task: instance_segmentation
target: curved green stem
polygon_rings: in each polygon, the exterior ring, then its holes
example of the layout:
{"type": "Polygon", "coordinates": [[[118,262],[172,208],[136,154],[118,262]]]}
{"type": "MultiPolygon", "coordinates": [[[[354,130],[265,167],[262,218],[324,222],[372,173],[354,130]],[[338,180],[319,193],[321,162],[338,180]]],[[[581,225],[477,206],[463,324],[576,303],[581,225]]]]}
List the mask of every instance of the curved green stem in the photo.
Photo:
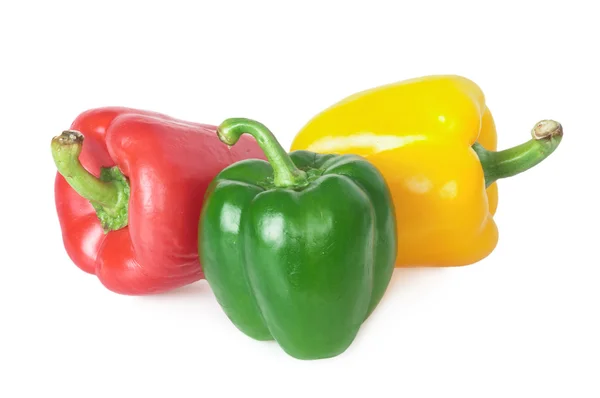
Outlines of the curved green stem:
{"type": "Polygon", "coordinates": [[[79,161],[79,156],[82,150],[84,136],[77,131],[68,130],[53,138],[51,142],[51,149],[53,158],[58,171],[78,194],[89,201],[95,209],[105,231],[115,230],[127,226],[127,210],[129,195],[129,186],[125,177],[116,167],[102,169],[100,179],[93,175],[86,170],[79,161]]]}
{"type": "Polygon", "coordinates": [[[253,120],[242,118],[231,118],[226,120],[219,126],[217,131],[219,139],[227,145],[232,146],[236,144],[242,134],[248,134],[254,137],[266,156],[273,169],[274,175],[274,184],[278,187],[298,187],[306,185],[308,182],[306,173],[297,167],[269,129],[261,123],[253,120]]]}
{"type": "Polygon", "coordinates": [[[78,158],[81,152],[84,138],[82,134],[76,131],[65,131],[59,136],[53,138],[51,145],[53,158],[59,173],[65,178],[72,188],[84,198],[106,207],[113,207],[117,204],[119,196],[117,186],[110,182],[104,182],[90,173],[83,167],[78,158]]]}
{"type": "Polygon", "coordinates": [[[559,123],[552,120],[544,120],[537,123],[532,130],[532,139],[522,144],[512,148],[497,152],[489,151],[478,143],[471,146],[479,158],[484,172],[486,188],[498,179],[510,177],[523,172],[537,165],[553,153],[560,143],[562,139],[563,133],[562,127],[559,123]]]}

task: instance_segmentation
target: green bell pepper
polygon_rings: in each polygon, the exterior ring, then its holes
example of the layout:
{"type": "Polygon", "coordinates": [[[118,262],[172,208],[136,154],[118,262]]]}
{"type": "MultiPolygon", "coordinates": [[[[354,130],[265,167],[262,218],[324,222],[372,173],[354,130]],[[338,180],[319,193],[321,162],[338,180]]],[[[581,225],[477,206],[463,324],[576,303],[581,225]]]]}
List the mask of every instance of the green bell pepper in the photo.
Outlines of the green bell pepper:
{"type": "Polygon", "coordinates": [[[298,359],[321,359],[339,355],[351,345],[361,325],[381,300],[392,276],[397,249],[395,215],[390,193],[382,175],[371,163],[356,155],[321,155],[306,151],[286,152],[267,128],[256,121],[235,118],[226,120],[218,127],[218,136],[226,145],[233,146],[244,133],[253,135],[269,160],[251,159],[237,162],[224,169],[212,182],[206,194],[199,225],[199,252],[205,275],[219,303],[235,326],[247,335],[258,340],[276,340],[285,352],[298,359]]]}

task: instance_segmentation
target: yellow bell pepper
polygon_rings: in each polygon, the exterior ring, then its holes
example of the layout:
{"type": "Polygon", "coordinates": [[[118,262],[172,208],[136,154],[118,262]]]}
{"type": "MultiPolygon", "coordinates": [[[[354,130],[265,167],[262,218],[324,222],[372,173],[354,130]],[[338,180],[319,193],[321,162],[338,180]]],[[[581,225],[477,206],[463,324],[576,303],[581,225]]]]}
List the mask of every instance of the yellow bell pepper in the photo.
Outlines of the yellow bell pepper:
{"type": "Polygon", "coordinates": [[[497,245],[498,233],[493,217],[498,204],[497,179],[512,176],[533,167],[552,153],[560,143],[562,136],[562,126],[556,122],[545,119],[534,126],[531,140],[514,148],[496,152],[497,138],[494,120],[480,88],[472,81],[460,76],[426,76],[371,89],[350,96],[317,115],[302,128],[293,141],[290,150],[306,150],[319,153],[356,154],[364,156],[382,172],[391,190],[397,217],[398,251],[396,266],[458,266],[472,264],[488,256],[497,245]]]}

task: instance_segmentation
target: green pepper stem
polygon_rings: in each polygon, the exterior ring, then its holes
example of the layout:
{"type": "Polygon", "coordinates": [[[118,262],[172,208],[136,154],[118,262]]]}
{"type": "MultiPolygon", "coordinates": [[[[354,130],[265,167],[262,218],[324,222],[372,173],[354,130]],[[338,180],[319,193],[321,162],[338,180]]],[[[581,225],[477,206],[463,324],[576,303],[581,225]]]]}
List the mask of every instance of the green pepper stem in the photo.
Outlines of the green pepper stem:
{"type": "Polygon", "coordinates": [[[84,137],[79,131],[67,130],[52,139],[51,144],[52,155],[58,171],[78,194],[89,201],[96,211],[99,220],[105,232],[116,230],[128,225],[128,206],[130,194],[130,188],[127,179],[116,166],[111,168],[101,168],[100,179],[89,172],[82,166],[79,160],[83,145],[84,137]]]}
{"type": "Polygon", "coordinates": [[[297,168],[287,153],[279,143],[271,131],[264,125],[256,121],[243,118],[228,118],[217,129],[218,136],[221,141],[227,145],[232,146],[236,144],[242,134],[248,134],[254,137],[266,156],[273,169],[275,186],[280,187],[297,187],[306,185],[308,183],[307,176],[305,172],[297,168]]]}
{"type": "Polygon", "coordinates": [[[551,120],[542,120],[535,125],[531,132],[532,139],[520,145],[501,151],[496,152],[487,150],[477,142],[472,147],[480,159],[484,173],[486,186],[487,187],[499,179],[513,176],[523,172],[537,165],[553,153],[561,142],[563,134],[562,126],[558,122],[551,120]]]}
{"type": "Polygon", "coordinates": [[[119,200],[119,193],[118,186],[111,182],[102,181],[98,178],[87,171],[82,165],[79,160],[79,156],[81,152],[84,136],[77,131],[70,130],[62,132],[59,136],[52,138],[51,147],[53,158],[59,173],[63,176],[74,190],[80,195],[91,202],[110,208],[116,206],[119,200]]]}

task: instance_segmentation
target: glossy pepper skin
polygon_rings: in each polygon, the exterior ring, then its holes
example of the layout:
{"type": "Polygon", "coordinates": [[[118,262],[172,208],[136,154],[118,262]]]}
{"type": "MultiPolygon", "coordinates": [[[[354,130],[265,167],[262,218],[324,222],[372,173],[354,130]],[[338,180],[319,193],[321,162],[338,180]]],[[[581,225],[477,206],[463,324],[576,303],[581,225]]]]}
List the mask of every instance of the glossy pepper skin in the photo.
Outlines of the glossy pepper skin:
{"type": "Polygon", "coordinates": [[[255,160],[242,161],[228,167],[218,175],[208,190],[199,228],[199,246],[206,277],[220,304],[233,323],[248,336],[260,340],[275,339],[285,352],[298,359],[319,359],[339,355],[352,343],[361,325],[381,300],[392,275],[396,253],[395,218],[390,194],[383,178],[374,166],[357,155],[318,155],[304,150],[287,155],[269,131],[260,123],[246,119],[228,119],[219,128],[220,138],[229,145],[235,145],[241,134],[252,134],[262,146],[269,161],[255,160]]]}
{"type": "Polygon", "coordinates": [[[538,133],[528,143],[496,153],[497,138],[494,120],[480,88],[471,80],[458,76],[427,76],[370,89],[350,96],[318,114],[301,129],[293,141],[290,150],[307,150],[320,153],[357,154],[366,158],[380,170],[391,189],[397,217],[398,251],[396,266],[460,266],[477,262],[491,253],[497,244],[498,231],[493,218],[498,202],[496,179],[515,175],[539,163],[556,149],[562,137],[562,127],[554,121],[544,121],[535,128],[538,133]]]}
{"type": "Polygon", "coordinates": [[[130,296],[164,292],[197,281],[203,277],[197,246],[197,225],[204,194],[210,182],[222,169],[238,160],[251,157],[264,158],[263,153],[253,140],[246,139],[233,149],[225,148],[216,136],[216,127],[178,120],[159,113],[120,107],[108,107],[88,110],[75,119],[70,129],[52,140],[52,153],[59,171],[55,180],[55,202],[65,248],[72,261],[85,272],[96,275],[102,284],[112,291],[130,296]]]}

